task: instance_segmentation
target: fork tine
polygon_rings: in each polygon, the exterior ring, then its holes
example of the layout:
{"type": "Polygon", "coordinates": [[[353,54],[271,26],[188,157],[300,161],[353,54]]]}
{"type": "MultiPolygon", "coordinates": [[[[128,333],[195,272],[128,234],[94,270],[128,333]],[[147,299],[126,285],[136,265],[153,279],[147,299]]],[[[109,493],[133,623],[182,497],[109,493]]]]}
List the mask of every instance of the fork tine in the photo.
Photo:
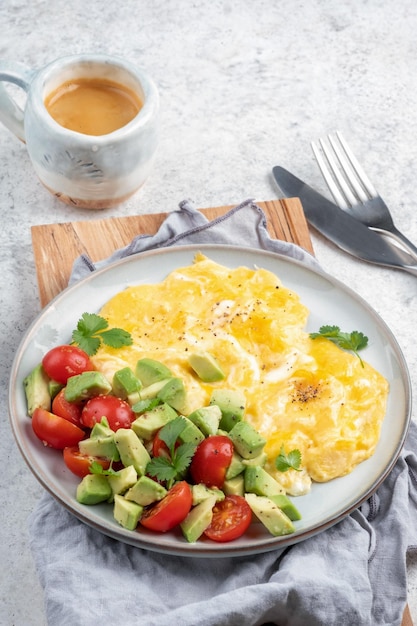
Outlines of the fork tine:
{"type": "Polygon", "coordinates": [[[376,189],[369,179],[349,147],[341,132],[337,131],[336,134],[338,138],[340,143],[349,159],[361,182],[363,186],[371,198],[375,197],[379,194],[376,189]]]}
{"type": "MultiPolygon", "coordinates": [[[[328,140],[338,160],[341,167],[341,174],[338,170],[338,178],[340,185],[343,180],[344,187],[343,188],[347,199],[351,206],[357,204],[358,200],[361,202],[366,202],[369,198],[361,182],[355,169],[350,161],[349,155],[344,151],[347,146],[346,142],[338,144],[337,138],[340,142],[340,137],[336,133],[337,139],[328,134],[328,140]]],[[[358,166],[359,165],[350,150],[349,153],[355,160],[358,166]]]]}
{"type": "Polygon", "coordinates": [[[319,148],[315,142],[311,142],[311,146],[316,160],[318,164],[324,179],[330,190],[336,203],[340,208],[344,209],[348,209],[349,207],[348,203],[336,184],[325,161],[319,148]]]}

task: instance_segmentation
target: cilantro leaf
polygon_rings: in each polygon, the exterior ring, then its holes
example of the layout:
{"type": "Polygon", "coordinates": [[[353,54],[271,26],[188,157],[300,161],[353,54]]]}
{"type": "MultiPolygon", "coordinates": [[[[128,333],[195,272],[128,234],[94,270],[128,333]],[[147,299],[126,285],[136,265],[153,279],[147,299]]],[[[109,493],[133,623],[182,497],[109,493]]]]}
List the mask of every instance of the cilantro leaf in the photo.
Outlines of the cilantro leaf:
{"type": "Polygon", "coordinates": [[[179,437],[186,425],[185,421],[181,416],[177,416],[161,428],[158,436],[167,446],[170,454],[170,458],[162,457],[153,457],[146,467],[146,473],[163,482],[167,482],[167,487],[170,488],[176,480],[182,479],[193,458],[197,445],[191,442],[187,442],[177,445],[179,437]]]}
{"type": "Polygon", "coordinates": [[[134,413],[142,413],[148,411],[162,403],[162,400],[158,398],[152,398],[150,399],[146,399],[140,400],[132,406],[132,409],[134,413]]]}
{"type": "Polygon", "coordinates": [[[319,337],[327,338],[340,348],[346,350],[353,352],[360,360],[362,367],[364,367],[364,363],[358,353],[358,351],[365,348],[368,344],[368,338],[361,332],[355,330],[350,333],[342,332],[338,326],[324,325],[320,327],[319,332],[310,333],[310,338],[315,339],[319,337]]]}
{"type": "Polygon", "coordinates": [[[95,355],[102,343],[110,347],[117,348],[124,346],[132,345],[133,341],[130,333],[122,329],[116,328],[109,329],[107,320],[97,314],[84,313],[78,322],[76,328],[72,334],[72,342],[77,345],[89,355],[95,355]]]}
{"type": "Polygon", "coordinates": [[[293,469],[300,472],[301,459],[301,454],[299,450],[295,449],[286,454],[285,451],[284,445],[282,445],[280,450],[280,454],[276,457],[275,463],[276,467],[279,471],[284,472],[288,471],[289,469],[293,469]]]}

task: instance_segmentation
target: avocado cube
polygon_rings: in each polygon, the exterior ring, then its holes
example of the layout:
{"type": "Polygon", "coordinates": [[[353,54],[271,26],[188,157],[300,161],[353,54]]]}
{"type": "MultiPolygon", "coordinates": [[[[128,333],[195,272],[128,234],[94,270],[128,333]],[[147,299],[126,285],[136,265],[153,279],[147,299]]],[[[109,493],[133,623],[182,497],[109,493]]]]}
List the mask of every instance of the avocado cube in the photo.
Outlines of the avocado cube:
{"type": "Polygon", "coordinates": [[[108,422],[107,417],[103,416],[100,421],[95,423],[90,433],[91,438],[114,436],[114,432],[109,426],[108,422]]]}
{"type": "Polygon", "coordinates": [[[208,498],[216,495],[216,501],[220,501],[224,500],[225,496],[222,490],[215,487],[210,488],[202,483],[192,485],[191,489],[192,493],[192,503],[194,507],[199,504],[208,498]]]}
{"type": "Polygon", "coordinates": [[[119,470],[113,474],[108,475],[108,481],[112,490],[112,495],[122,495],[137,482],[137,473],[133,466],[131,465],[119,470]]]}
{"type": "Polygon", "coordinates": [[[144,387],[146,387],[162,380],[171,378],[172,374],[170,369],[162,363],[156,360],[149,358],[142,358],[136,363],[135,373],[144,387]]]}
{"type": "Polygon", "coordinates": [[[49,380],[48,387],[50,396],[52,401],[58,393],[63,389],[64,386],[65,385],[54,380],[49,380]]]}
{"type": "Polygon", "coordinates": [[[81,454],[92,456],[95,456],[111,460],[118,461],[120,457],[114,438],[114,434],[112,431],[112,434],[107,436],[95,436],[80,441],[78,445],[81,454]]]}
{"type": "Polygon", "coordinates": [[[226,471],[225,476],[226,480],[232,479],[240,474],[244,471],[245,467],[243,462],[243,458],[234,450],[231,462],[229,466],[226,471]]]}
{"type": "Polygon", "coordinates": [[[264,466],[268,458],[266,452],[262,451],[259,455],[253,458],[247,459],[242,459],[242,463],[244,467],[249,466],[264,466]]]}
{"type": "Polygon", "coordinates": [[[151,400],[155,399],[160,390],[163,388],[170,379],[171,378],[158,381],[148,386],[141,388],[141,390],[132,393],[128,395],[127,400],[130,405],[131,405],[133,410],[138,413],[143,411],[140,407],[144,401],[151,400]]]}
{"type": "Polygon", "coordinates": [[[273,536],[281,536],[293,533],[295,528],[292,522],[274,502],[270,498],[263,496],[259,496],[253,493],[246,493],[245,498],[255,516],[257,517],[273,536]]]}
{"type": "Polygon", "coordinates": [[[23,385],[26,398],[28,415],[32,416],[36,408],[42,408],[51,411],[51,395],[49,386],[50,378],[47,376],[41,363],[40,363],[24,378],[23,385]]]}
{"type": "Polygon", "coordinates": [[[92,505],[106,501],[111,497],[112,491],[106,476],[101,474],[87,474],[77,486],[76,495],[76,499],[80,504],[92,505]]]}
{"type": "Polygon", "coordinates": [[[120,495],[114,495],[114,507],[113,514],[115,519],[120,525],[128,530],[135,530],[143,511],[143,507],[133,502],[127,500],[120,495]]]}
{"type": "Polygon", "coordinates": [[[109,394],[112,388],[110,384],[103,374],[98,371],[87,371],[80,374],[68,378],[66,387],[65,388],[65,399],[69,402],[80,402],[101,394],[109,394]]]}
{"type": "Polygon", "coordinates": [[[167,494],[167,490],[157,482],[147,476],[141,476],[137,482],[125,493],[125,498],[142,506],[146,506],[162,499],[167,494]]]}
{"type": "Polygon", "coordinates": [[[218,429],[221,417],[221,409],[216,405],[202,407],[192,412],[188,417],[203,433],[206,436],[215,435],[218,429]]]}
{"type": "Polygon", "coordinates": [[[267,440],[261,436],[248,422],[240,421],[229,431],[229,436],[231,439],[237,452],[245,459],[251,459],[257,457],[263,450],[267,440]]]}
{"type": "Polygon", "coordinates": [[[285,490],[265,469],[260,466],[247,466],[244,473],[245,485],[245,492],[253,493],[260,496],[270,497],[276,495],[285,494],[285,490]]]}
{"type": "Polygon", "coordinates": [[[183,534],[186,540],[190,543],[196,542],[200,536],[201,536],[211,523],[213,515],[213,508],[216,503],[216,497],[214,494],[193,508],[191,510],[187,516],[180,525],[183,534]]]}
{"type": "Polygon", "coordinates": [[[172,407],[165,403],[157,406],[151,410],[142,414],[132,422],[131,427],[138,437],[148,440],[152,439],[158,430],[178,415],[176,411],[172,407]]]}
{"type": "Polygon", "coordinates": [[[180,413],[188,413],[188,409],[187,394],[183,380],[179,378],[171,378],[162,388],[157,394],[158,398],[169,405],[180,413]]]}
{"type": "Polygon", "coordinates": [[[222,389],[214,389],[211,395],[210,405],[216,405],[220,408],[222,415],[219,426],[219,428],[228,432],[233,428],[235,424],[243,419],[246,405],[246,400],[244,394],[238,390],[222,389]]]}
{"type": "Polygon", "coordinates": [[[124,466],[132,465],[140,476],[145,474],[147,466],[151,459],[149,454],[141,441],[132,429],[118,429],[113,437],[120,455],[121,460],[124,466]]]}
{"type": "Polygon", "coordinates": [[[233,478],[225,480],[223,484],[223,490],[226,495],[238,495],[243,497],[245,492],[244,478],[244,474],[239,474],[233,478]]]}
{"type": "Polygon", "coordinates": [[[178,439],[183,443],[189,442],[197,445],[205,439],[204,435],[198,427],[185,416],[181,416],[185,426],[179,435],[178,439]]]}
{"type": "Polygon", "coordinates": [[[206,352],[197,352],[192,354],[188,358],[188,363],[202,381],[210,383],[219,381],[225,379],[225,375],[219,364],[213,356],[206,352]]]}
{"type": "Polygon", "coordinates": [[[142,383],[135,375],[130,367],[125,367],[115,372],[112,382],[112,389],[115,396],[122,398],[120,399],[126,400],[128,396],[134,393],[139,391],[142,387],[142,383]]]}
{"type": "Polygon", "coordinates": [[[285,495],[276,495],[270,496],[270,499],[288,516],[291,521],[297,521],[301,519],[301,515],[299,511],[292,501],[285,495]]]}

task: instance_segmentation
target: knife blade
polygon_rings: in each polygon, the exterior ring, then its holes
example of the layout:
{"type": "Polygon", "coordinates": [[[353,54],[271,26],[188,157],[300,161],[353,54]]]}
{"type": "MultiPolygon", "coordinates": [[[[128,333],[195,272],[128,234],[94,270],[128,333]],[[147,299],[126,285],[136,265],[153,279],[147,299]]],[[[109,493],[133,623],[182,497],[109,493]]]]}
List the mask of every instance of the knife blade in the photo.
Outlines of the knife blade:
{"type": "Polygon", "coordinates": [[[296,197],[300,199],[308,222],[327,238],[343,250],[362,260],[377,264],[406,270],[417,275],[417,266],[413,264],[410,256],[405,252],[393,247],[379,234],[370,229],[323,196],[301,180],[282,167],[274,166],[272,172],[277,185],[286,197],[296,197]]]}

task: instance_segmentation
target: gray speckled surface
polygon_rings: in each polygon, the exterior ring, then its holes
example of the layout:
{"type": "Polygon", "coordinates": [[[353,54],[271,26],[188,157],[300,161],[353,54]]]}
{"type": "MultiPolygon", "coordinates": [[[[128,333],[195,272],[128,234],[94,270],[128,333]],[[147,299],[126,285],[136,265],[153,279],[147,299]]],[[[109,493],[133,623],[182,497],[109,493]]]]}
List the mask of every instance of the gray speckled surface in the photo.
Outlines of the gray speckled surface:
{"type": "MultiPolygon", "coordinates": [[[[417,4],[412,0],[345,0],[259,0],[255,3],[243,0],[182,1],[178,0],[126,0],[122,3],[106,3],[96,0],[4,0],[0,4],[0,57],[39,67],[55,57],[77,52],[98,51],[121,55],[146,68],[159,86],[162,109],[162,140],[153,172],[143,189],[116,211],[75,211],[51,198],[34,176],[24,146],[0,125],[0,256],[2,283],[0,302],[1,371],[0,375],[2,487],[0,562],[0,623],[6,626],[43,625],[44,619],[42,596],[27,542],[27,518],[42,490],[19,455],[7,418],[7,385],[12,358],[24,330],[40,310],[29,226],[45,223],[170,210],[188,196],[200,207],[237,203],[250,196],[263,201],[279,196],[271,177],[271,166],[281,163],[324,192],[325,188],[309,147],[309,141],[337,128],[342,130],[389,205],[399,226],[417,243],[415,184],[417,165],[417,4]]],[[[399,272],[367,265],[348,256],[312,232],[316,255],[324,268],[356,290],[375,308],[395,333],[407,359],[415,393],[417,364],[417,285],[415,277],[399,272]]],[[[417,624],[417,556],[409,558],[409,603],[417,624]]]]}

